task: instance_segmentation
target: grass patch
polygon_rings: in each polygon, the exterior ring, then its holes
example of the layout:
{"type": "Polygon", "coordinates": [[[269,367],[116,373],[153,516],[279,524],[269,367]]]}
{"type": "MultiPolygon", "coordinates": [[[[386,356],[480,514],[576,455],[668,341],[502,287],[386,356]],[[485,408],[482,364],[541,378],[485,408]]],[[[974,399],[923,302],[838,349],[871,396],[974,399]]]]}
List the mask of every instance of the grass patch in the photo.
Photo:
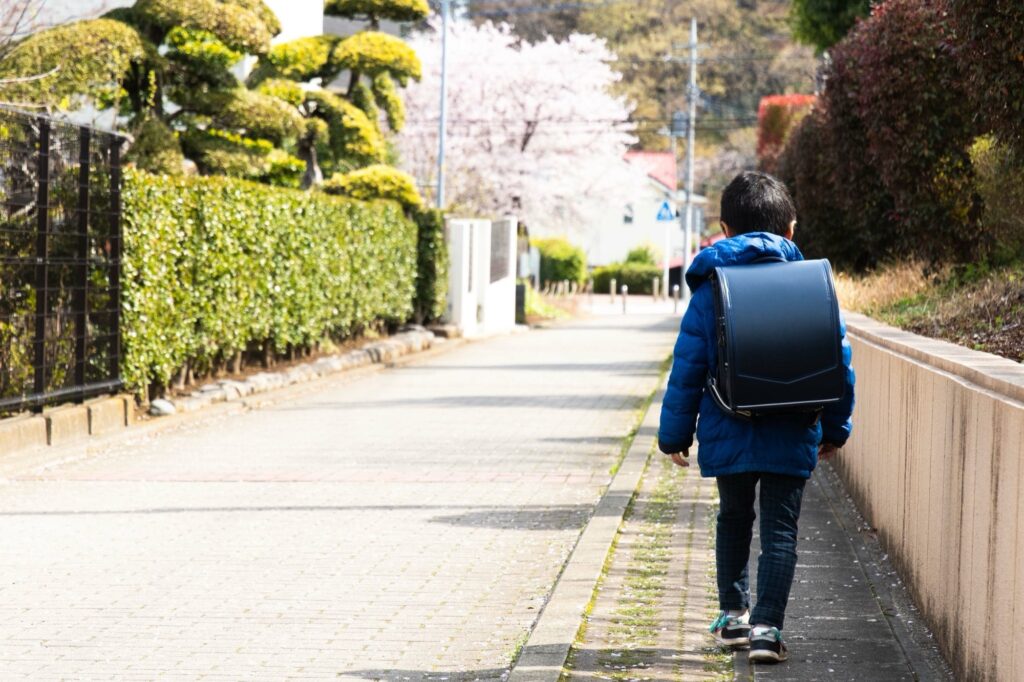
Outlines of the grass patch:
{"type": "Polygon", "coordinates": [[[531,285],[527,284],[525,294],[525,312],[527,319],[530,323],[534,323],[546,320],[561,319],[569,318],[572,315],[570,311],[553,303],[552,300],[544,296],[535,290],[531,285]]]}
{"type": "MultiPolygon", "coordinates": [[[[713,674],[715,682],[729,682],[735,678],[733,651],[717,646],[707,646],[702,651],[704,662],[704,670],[713,674]]],[[[715,565],[712,561],[708,569],[705,583],[708,595],[710,596],[709,609],[706,615],[709,622],[716,618],[719,612],[718,607],[717,578],[715,565]]],[[[713,505],[708,508],[707,517],[701,521],[709,527],[708,540],[708,548],[713,554],[715,545],[717,505],[713,505]]],[[[709,496],[713,501],[717,495],[716,487],[711,487],[709,496]]]]}
{"type": "MultiPolygon", "coordinates": [[[[623,589],[614,613],[608,635],[608,649],[602,652],[597,663],[612,679],[623,680],[635,678],[636,672],[652,666],[659,632],[662,625],[659,615],[659,606],[667,587],[666,582],[671,555],[671,540],[674,522],[681,496],[680,480],[688,471],[674,466],[665,458],[659,458],[660,468],[656,485],[650,496],[645,500],[638,519],[633,523],[637,538],[633,546],[634,551],[624,577],[623,589]]],[[[649,467],[645,475],[656,475],[649,467]]]]}
{"type": "Polygon", "coordinates": [[[895,266],[859,277],[836,275],[837,295],[845,307],[915,333],[942,339],[977,350],[993,353],[1018,362],[1024,362],[1024,262],[995,268],[976,264],[951,268],[927,276],[920,265],[895,266]]]}

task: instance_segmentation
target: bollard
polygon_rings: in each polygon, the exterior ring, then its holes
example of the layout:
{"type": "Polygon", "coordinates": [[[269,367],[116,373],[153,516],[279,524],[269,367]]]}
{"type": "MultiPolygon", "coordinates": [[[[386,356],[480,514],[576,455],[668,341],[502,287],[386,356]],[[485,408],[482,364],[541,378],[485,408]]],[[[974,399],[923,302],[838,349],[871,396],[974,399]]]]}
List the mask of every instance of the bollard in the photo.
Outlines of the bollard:
{"type": "Polygon", "coordinates": [[[673,296],[673,309],[674,313],[678,313],[678,305],[680,298],[680,287],[677,283],[677,285],[673,285],[672,298],[673,296]]]}
{"type": "Polygon", "coordinates": [[[623,314],[626,314],[627,310],[628,290],[628,285],[622,285],[621,290],[622,302],[623,314]]]}
{"type": "Polygon", "coordinates": [[[616,288],[617,282],[615,278],[610,279],[610,293],[611,303],[614,305],[616,298],[616,288]]]}
{"type": "Polygon", "coordinates": [[[588,298],[588,302],[591,309],[593,308],[593,290],[594,284],[592,279],[590,279],[585,286],[585,290],[587,294],[588,298]]]}
{"type": "Polygon", "coordinates": [[[563,280],[562,283],[562,295],[567,295],[570,293],[569,290],[569,281],[567,280],[563,280]]]}
{"type": "Polygon", "coordinates": [[[655,302],[659,300],[660,296],[660,278],[652,278],[652,297],[655,302]]]}

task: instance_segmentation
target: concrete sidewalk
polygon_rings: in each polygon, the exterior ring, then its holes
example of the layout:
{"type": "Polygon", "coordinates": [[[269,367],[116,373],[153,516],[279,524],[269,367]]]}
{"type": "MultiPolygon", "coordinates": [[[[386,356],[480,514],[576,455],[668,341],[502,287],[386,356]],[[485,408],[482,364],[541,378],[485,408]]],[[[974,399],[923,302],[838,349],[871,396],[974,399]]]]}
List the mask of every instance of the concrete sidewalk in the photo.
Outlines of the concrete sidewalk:
{"type": "Polygon", "coordinates": [[[623,438],[636,423],[639,407],[652,390],[675,336],[678,320],[662,313],[576,320],[524,334],[468,344],[452,352],[350,381],[325,380],[318,390],[263,410],[199,422],[150,438],[123,440],[88,458],[40,465],[5,462],[8,477],[0,487],[0,679],[68,680],[498,679],[505,675],[610,478],[623,438]]]}
{"type": "MultiPolygon", "coordinates": [[[[654,452],[634,503],[624,523],[591,612],[571,652],[564,677],[569,680],[778,680],[806,682],[824,680],[879,682],[953,679],[928,633],[918,621],[911,600],[871,534],[844,493],[840,482],[828,464],[820,467],[806,487],[800,526],[799,562],[787,617],[786,640],[791,652],[789,662],[773,666],[750,666],[744,651],[732,655],[716,646],[706,628],[718,611],[714,574],[714,522],[718,499],[713,480],[701,479],[696,468],[681,470],[654,452]]],[[[756,596],[757,523],[750,572],[756,596]]]]}

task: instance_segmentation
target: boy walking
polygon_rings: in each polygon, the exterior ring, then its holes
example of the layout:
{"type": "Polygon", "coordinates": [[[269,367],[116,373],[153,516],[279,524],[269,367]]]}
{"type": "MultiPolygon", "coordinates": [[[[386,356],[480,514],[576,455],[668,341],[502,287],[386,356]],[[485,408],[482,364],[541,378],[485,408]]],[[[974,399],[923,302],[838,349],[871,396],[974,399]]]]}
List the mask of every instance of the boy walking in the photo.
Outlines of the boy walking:
{"type": "Polygon", "coordinates": [[[705,389],[709,368],[717,367],[717,349],[713,290],[708,280],[716,267],[748,264],[767,257],[795,262],[804,258],[792,240],[796,222],[795,206],[782,182],[765,173],[743,172],[728,185],[721,199],[722,226],[727,238],[698,254],[686,274],[686,282],[693,294],[683,319],[660,418],[659,448],[680,466],[690,466],[687,457],[695,435],[700,444],[698,460],[702,477],[716,477],[720,500],[716,531],[716,564],[720,614],[710,627],[717,641],[724,646],[750,646],[750,661],[781,662],[788,656],[781,634],[797,558],[797,526],[804,487],[820,457],[827,460],[848,440],[852,425],[854,375],[850,365],[851,353],[841,321],[843,360],[846,370],[846,391],[842,401],[826,406],[817,420],[805,414],[787,414],[744,420],[725,414],[705,389]],[[756,496],[759,500],[761,553],[757,569],[758,600],[751,612],[748,566],[756,496]]]}

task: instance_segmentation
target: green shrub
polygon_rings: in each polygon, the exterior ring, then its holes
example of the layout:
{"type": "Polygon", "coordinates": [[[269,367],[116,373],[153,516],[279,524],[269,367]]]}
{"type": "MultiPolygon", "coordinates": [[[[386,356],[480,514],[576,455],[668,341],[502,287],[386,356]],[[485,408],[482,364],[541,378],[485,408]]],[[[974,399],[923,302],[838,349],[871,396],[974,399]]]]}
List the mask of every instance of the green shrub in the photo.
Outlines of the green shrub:
{"type": "Polygon", "coordinates": [[[280,28],[272,12],[252,11],[237,4],[223,3],[212,0],[140,0],[131,8],[132,18],[136,24],[153,32],[168,31],[177,26],[208,31],[213,34],[225,45],[234,50],[256,55],[265,54],[269,48],[272,35],[280,28]]]}
{"type": "Polygon", "coordinates": [[[653,295],[653,280],[662,278],[663,272],[657,265],[635,262],[623,262],[597,268],[592,272],[595,292],[604,293],[609,291],[610,279],[616,279],[616,292],[621,291],[621,286],[626,285],[631,295],[636,294],[653,295]]]}
{"type": "Polygon", "coordinates": [[[333,176],[321,186],[325,192],[364,200],[375,199],[393,199],[408,208],[414,208],[423,204],[413,179],[410,175],[394,167],[382,164],[376,164],[372,166],[333,176]]]}
{"type": "Polygon", "coordinates": [[[268,344],[281,353],[292,347],[309,345],[327,336],[343,337],[382,321],[392,323],[407,320],[412,312],[416,263],[416,228],[395,202],[363,202],[270,187],[226,178],[171,178],[127,170],[124,184],[123,375],[128,386],[141,394],[150,384],[163,385],[186,363],[195,368],[207,367],[253,344],[268,344]]]}
{"type": "Polygon", "coordinates": [[[426,0],[360,0],[327,0],[323,12],[328,15],[360,18],[385,19],[402,22],[417,21],[426,18],[429,13],[429,7],[426,0]]]}
{"type": "Polygon", "coordinates": [[[416,292],[414,307],[414,318],[418,324],[427,324],[439,321],[446,311],[448,284],[449,255],[447,246],[445,220],[443,212],[435,209],[417,209],[412,214],[418,229],[416,292]]]}
{"type": "Polygon", "coordinates": [[[320,35],[301,38],[273,46],[265,56],[261,58],[247,81],[251,84],[257,84],[268,78],[278,78],[296,81],[307,81],[317,77],[328,78],[336,74],[337,69],[331,60],[331,52],[340,40],[337,36],[320,35]]]}
{"type": "Polygon", "coordinates": [[[120,22],[108,19],[96,19],[65,24],[25,37],[0,59],[0,79],[14,79],[0,86],[0,100],[7,102],[34,103],[59,108],[70,108],[91,97],[106,102],[116,101],[121,94],[120,81],[131,65],[146,57],[146,46],[136,31],[120,22]],[[39,75],[49,74],[46,78],[38,80],[16,81],[20,77],[39,75]],[[74,59],[69,59],[69,48],[74,50],[74,59]]]}
{"type": "Polygon", "coordinates": [[[540,238],[531,240],[531,244],[539,250],[541,258],[540,271],[541,286],[549,282],[572,281],[582,284],[586,277],[586,256],[583,250],[560,238],[540,238]]]}
{"type": "Polygon", "coordinates": [[[126,162],[135,163],[138,168],[153,173],[173,175],[182,175],[184,158],[176,135],[165,123],[155,116],[147,115],[134,126],[132,131],[134,140],[125,157],[126,162]]]}
{"type": "Polygon", "coordinates": [[[374,31],[362,31],[344,39],[334,48],[331,58],[341,69],[345,69],[372,77],[385,72],[398,80],[404,87],[409,79],[420,80],[422,71],[421,63],[415,51],[400,39],[385,33],[374,31]]]}
{"type": "Polygon", "coordinates": [[[653,245],[646,243],[639,246],[629,251],[625,260],[626,263],[631,263],[652,265],[656,265],[660,255],[657,250],[653,245]]]}
{"type": "Polygon", "coordinates": [[[995,256],[996,261],[1024,257],[1024,163],[1019,162],[1017,153],[1008,145],[1000,143],[991,136],[984,136],[975,141],[970,150],[971,160],[975,173],[976,188],[984,203],[983,228],[978,236],[983,242],[982,247],[987,255],[995,256]]]}

